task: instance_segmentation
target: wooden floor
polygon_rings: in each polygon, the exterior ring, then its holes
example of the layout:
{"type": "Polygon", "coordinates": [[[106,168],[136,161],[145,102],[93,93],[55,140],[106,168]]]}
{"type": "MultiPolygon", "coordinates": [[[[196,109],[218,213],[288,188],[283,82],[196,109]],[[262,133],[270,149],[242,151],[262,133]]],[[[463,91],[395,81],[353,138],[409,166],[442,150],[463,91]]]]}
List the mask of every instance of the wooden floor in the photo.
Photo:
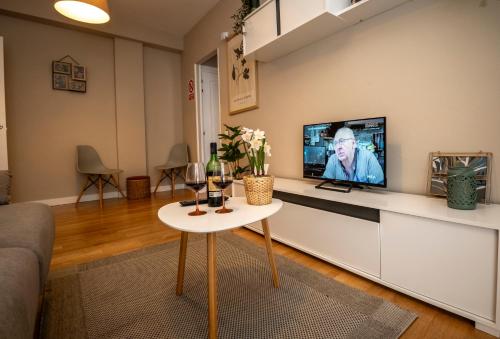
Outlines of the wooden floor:
{"type": "MultiPolygon", "coordinates": [[[[157,210],[165,204],[173,201],[170,197],[170,193],[162,192],[151,199],[131,201],[124,199],[105,199],[103,210],[99,209],[98,202],[82,202],[76,208],[73,204],[53,207],[56,218],[56,236],[51,268],[55,270],[69,266],[123,253],[150,246],[180,239],[180,233],[163,225],[157,218],[157,210]]],[[[298,263],[315,270],[331,278],[375,296],[381,297],[404,308],[418,313],[419,317],[404,334],[401,338],[495,338],[475,329],[473,322],[439,309],[355,275],[347,271],[300,252],[280,243],[274,242],[274,253],[285,256],[298,263]]],[[[242,228],[232,232],[260,246],[265,246],[263,236],[242,228]]],[[[192,193],[186,190],[177,190],[175,200],[193,199],[192,193]]]]}

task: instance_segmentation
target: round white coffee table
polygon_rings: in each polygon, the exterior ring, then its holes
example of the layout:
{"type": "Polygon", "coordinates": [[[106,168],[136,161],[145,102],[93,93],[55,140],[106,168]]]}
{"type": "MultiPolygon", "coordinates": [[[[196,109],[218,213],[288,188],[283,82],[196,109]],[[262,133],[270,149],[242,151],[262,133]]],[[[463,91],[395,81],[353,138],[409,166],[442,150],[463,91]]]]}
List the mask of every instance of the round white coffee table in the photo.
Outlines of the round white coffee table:
{"type": "Polygon", "coordinates": [[[279,210],[282,206],[282,201],[278,199],[273,199],[271,204],[261,206],[247,205],[245,197],[231,197],[226,203],[226,207],[234,209],[232,213],[222,214],[215,213],[216,208],[210,208],[202,204],[199,209],[206,210],[207,214],[199,216],[189,216],[188,212],[193,210],[195,206],[183,207],[177,202],[166,205],[159,209],[158,216],[163,223],[182,232],[181,237],[178,268],[176,294],[181,296],[183,288],[188,233],[207,233],[207,259],[208,281],[208,304],[209,338],[213,339],[217,338],[217,297],[216,266],[216,232],[228,230],[261,221],[264,234],[267,252],[271,268],[274,287],[279,287],[278,273],[274,259],[270,234],[268,218],[279,210]]]}

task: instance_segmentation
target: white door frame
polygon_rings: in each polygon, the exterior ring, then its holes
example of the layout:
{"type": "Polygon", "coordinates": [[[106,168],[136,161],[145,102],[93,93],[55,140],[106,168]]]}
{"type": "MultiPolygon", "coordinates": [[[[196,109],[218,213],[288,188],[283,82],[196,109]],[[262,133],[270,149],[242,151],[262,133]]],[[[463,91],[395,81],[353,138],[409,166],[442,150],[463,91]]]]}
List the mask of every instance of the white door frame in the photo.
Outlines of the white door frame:
{"type": "Polygon", "coordinates": [[[7,140],[6,111],[5,100],[5,96],[4,57],[4,49],[3,38],[4,37],[0,36],[0,170],[8,170],[7,140]]]}
{"type": "Polygon", "coordinates": [[[200,60],[199,62],[194,65],[195,83],[195,90],[196,122],[196,129],[197,151],[197,161],[207,161],[207,159],[202,159],[203,155],[202,149],[203,135],[203,120],[202,111],[201,88],[201,67],[203,63],[211,58],[215,55],[217,55],[217,70],[218,92],[218,123],[219,129],[218,134],[221,130],[221,106],[220,83],[220,52],[218,47],[216,50],[200,60]]]}

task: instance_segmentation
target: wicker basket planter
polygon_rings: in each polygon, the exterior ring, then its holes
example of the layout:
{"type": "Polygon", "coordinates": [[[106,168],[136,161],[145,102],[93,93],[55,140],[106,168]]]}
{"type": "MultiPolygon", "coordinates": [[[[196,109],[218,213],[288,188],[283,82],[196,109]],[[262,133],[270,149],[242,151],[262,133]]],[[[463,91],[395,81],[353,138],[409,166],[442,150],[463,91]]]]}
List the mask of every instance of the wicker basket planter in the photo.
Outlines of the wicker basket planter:
{"type": "Polygon", "coordinates": [[[138,199],[149,198],[151,194],[150,177],[148,176],[135,176],[126,178],[127,188],[127,200],[134,200],[138,199]]]}
{"type": "Polygon", "coordinates": [[[243,179],[247,203],[251,205],[263,205],[270,204],[272,201],[273,188],[274,176],[255,176],[251,175],[249,176],[245,176],[243,179]]]}

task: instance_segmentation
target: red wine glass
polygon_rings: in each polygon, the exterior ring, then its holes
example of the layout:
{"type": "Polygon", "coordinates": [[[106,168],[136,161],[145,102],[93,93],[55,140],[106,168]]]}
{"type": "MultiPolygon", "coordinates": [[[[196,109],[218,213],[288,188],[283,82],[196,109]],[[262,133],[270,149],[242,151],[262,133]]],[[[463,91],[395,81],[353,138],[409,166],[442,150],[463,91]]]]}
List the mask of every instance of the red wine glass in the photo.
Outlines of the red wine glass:
{"type": "Polygon", "coordinates": [[[195,163],[189,163],[187,167],[185,184],[195,192],[196,196],[196,207],[195,211],[189,212],[188,215],[193,216],[199,216],[208,213],[199,209],[199,191],[206,186],[206,180],[204,164],[199,162],[195,163]]]}
{"type": "Polygon", "coordinates": [[[215,211],[217,213],[223,214],[232,212],[233,210],[225,207],[225,203],[224,190],[228,187],[233,183],[233,176],[231,168],[229,164],[221,161],[220,166],[218,166],[214,171],[213,183],[217,188],[221,189],[222,195],[222,200],[223,204],[222,208],[215,211]]]}

